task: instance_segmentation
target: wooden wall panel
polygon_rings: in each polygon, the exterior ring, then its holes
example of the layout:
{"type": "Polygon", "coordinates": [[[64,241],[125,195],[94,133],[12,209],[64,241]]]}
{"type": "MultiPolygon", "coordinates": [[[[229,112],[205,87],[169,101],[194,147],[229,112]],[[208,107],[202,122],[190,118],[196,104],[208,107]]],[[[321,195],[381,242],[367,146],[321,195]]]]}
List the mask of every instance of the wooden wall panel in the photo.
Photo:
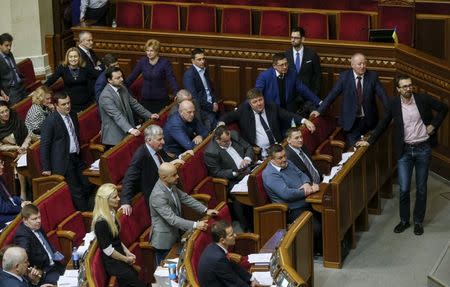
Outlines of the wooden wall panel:
{"type": "Polygon", "coordinates": [[[125,58],[126,59],[120,58],[118,58],[118,62],[123,73],[125,78],[131,73],[135,65],[136,64],[130,61],[132,60],[125,58]]]}
{"type": "Polygon", "coordinates": [[[236,66],[219,66],[220,73],[219,71],[220,77],[220,82],[223,83],[219,94],[222,99],[232,100],[239,103],[241,101],[240,88],[241,84],[240,81],[241,75],[241,71],[240,67],[236,66]]]}

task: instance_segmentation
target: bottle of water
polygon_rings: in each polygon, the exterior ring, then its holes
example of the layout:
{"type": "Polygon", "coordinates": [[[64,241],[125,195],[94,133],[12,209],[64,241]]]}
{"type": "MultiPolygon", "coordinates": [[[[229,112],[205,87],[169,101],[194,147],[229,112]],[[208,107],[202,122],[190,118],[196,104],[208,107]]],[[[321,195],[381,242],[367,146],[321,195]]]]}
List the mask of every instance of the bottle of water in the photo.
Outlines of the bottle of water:
{"type": "Polygon", "coordinates": [[[113,18],[112,23],[111,27],[113,28],[116,28],[117,26],[117,24],[116,19],[114,19],[113,18]]]}
{"type": "Polygon", "coordinates": [[[72,258],[73,265],[73,269],[78,270],[79,268],[79,256],[77,252],[77,247],[73,247],[72,258]]]}
{"type": "Polygon", "coordinates": [[[168,263],[169,275],[169,279],[173,281],[177,281],[176,266],[176,264],[174,263],[170,263],[169,265],[168,263]]]}

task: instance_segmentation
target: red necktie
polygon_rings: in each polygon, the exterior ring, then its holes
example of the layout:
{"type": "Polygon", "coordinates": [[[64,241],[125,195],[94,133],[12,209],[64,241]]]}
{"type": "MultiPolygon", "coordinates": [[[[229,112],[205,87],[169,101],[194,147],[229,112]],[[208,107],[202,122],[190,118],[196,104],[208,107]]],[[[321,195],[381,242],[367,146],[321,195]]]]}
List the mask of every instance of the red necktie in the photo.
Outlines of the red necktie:
{"type": "Polygon", "coordinates": [[[155,153],[157,157],[160,164],[160,166],[163,162],[162,158],[161,157],[157,151],[156,153],[155,153]]]}

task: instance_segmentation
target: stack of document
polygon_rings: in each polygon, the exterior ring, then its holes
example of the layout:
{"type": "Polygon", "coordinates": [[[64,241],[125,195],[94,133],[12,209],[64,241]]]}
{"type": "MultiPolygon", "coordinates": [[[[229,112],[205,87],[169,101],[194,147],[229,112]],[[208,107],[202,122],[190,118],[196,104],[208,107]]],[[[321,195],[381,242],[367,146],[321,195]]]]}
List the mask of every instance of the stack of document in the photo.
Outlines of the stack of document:
{"type": "Polygon", "coordinates": [[[329,175],[325,175],[324,174],[322,183],[330,183],[330,182],[342,168],[345,163],[349,160],[354,153],[355,152],[346,152],[342,154],[342,158],[338,165],[333,167],[332,168],[329,175]]]}
{"type": "Polygon", "coordinates": [[[248,186],[247,184],[249,176],[248,173],[239,183],[235,184],[230,192],[232,193],[235,192],[248,192],[248,186]]]}
{"type": "Polygon", "coordinates": [[[59,278],[57,282],[57,286],[72,287],[78,287],[78,270],[66,270],[64,274],[61,276],[59,278]]]}
{"type": "Polygon", "coordinates": [[[261,286],[276,286],[271,284],[273,284],[273,279],[271,276],[270,271],[266,271],[268,272],[253,272],[252,274],[253,276],[261,286]]]}
{"type": "Polygon", "coordinates": [[[257,253],[255,254],[249,254],[248,256],[248,262],[256,265],[269,265],[271,256],[272,256],[272,253],[257,253]]]}
{"type": "Polygon", "coordinates": [[[96,161],[91,164],[90,169],[95,171],[99,171],[99,163],[100,159],[97,159],[96,161]]]}
{"type": "Polygon", "coordinates": [[[17,158],[16,159],[17,167],[26,167],[27,165],[27,158],[26,154],[19,154],[17,158]]]}

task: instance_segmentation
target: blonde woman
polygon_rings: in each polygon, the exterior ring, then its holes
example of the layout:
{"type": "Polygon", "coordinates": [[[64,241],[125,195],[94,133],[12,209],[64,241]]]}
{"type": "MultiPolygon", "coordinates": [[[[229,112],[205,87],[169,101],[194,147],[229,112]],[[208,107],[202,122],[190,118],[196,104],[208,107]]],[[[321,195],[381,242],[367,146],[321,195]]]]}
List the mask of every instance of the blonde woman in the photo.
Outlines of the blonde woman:
{"type": "Polygon", "coordinates": [[[92,83],[95,81],[95,72],[85,66],[86,65],[77,47],[71,47],[66,51],[65,59],[56,69],[54,73],[49,77],[45,83],[45,85],[49,87],[60,78],[62,78],[64,83],[64,89],[71,98],[71,102],[72,110],[77,113],[85,109],[94,102],[94,92],[92,83]]]}
{"type": "Polygon", "coordinates": [[[31,93],[32,101],[32,105],[28,111],[25,120],[25,124],[29,132],[32,132],[35,137],[40,138],[41,128],[45,119],[50,112],[54,110],[54,106],[52,103],[52,94],[48,87],[44,86],[41,86],[31,93]]]}
{"type": "Polygon", "coordinates": [[[95,204],[93,214],[92,228],[97,238],[99,248],[101,249],[101,256],[105,269],[110,276],[116,276],[120,287],[145,287],[145,283],[138,279],[138,273],[134,270],[133,265],[136,259],[135,255],[131,253],[121,241],[119,235],[119,225],[115,217],[116,210],[119,206],[120,198],[118,194],[117,188],[114,184],[106,183],[101,186],[98,190],[95,199],[95,204]]]}

